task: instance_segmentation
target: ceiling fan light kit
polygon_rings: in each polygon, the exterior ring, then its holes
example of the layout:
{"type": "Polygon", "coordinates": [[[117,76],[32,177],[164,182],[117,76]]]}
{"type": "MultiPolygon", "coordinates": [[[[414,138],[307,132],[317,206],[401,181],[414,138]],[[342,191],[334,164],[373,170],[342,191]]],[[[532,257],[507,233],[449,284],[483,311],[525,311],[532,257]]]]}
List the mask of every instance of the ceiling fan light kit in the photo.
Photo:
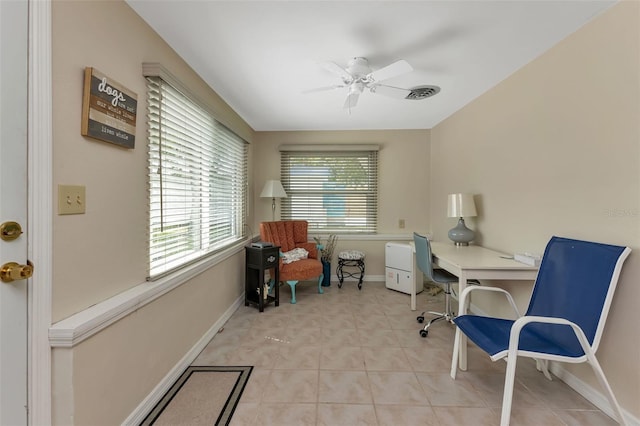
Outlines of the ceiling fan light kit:
{"type": "MultiPolygon", "coordinates": [[[[349,62],[346,70],[354,80],[364,79],[372,72],[368,64],[368,59],[361,57],[355,57],[349,62]]],[[[345,84],[349,84],[349,82],[345,80],[345,84]]]]}
{"type": "Polygon", "coordinates": [[[347,97],[344,104],[344,108],[350,110],[357,105],[360,94],[366,89],[373,93],[380,94],[398,99],[409,99],[414,100],[423,99],[437,94],[441,89],[437,86],[420,86],[410,89],[406,89],[383,84],[387,80],[413,71],[412,67],[406,60],[399,60],[373,72],[367,59],[363,57],[355,57],[348,62],[346,69],[333,62],[326,62],[322,64],[323,68],[337,75],[342,81],[342,85],[336,85],[308,90],[307,93],[344,88],[348,89],[347,97]]]}

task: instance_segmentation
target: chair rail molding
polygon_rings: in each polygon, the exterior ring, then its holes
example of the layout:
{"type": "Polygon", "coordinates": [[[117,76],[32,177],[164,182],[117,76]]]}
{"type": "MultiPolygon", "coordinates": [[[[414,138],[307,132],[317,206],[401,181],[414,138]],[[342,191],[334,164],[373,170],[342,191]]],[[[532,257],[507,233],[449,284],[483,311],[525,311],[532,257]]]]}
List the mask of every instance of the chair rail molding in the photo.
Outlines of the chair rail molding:
{"type": "Polygon", "coordinates": [[[49,331],[49,340],[51,347],[72,347],[97,333],[126,316],[190,280],[190,279],[232,256],[242,252],[248,240],[243,240],[223,252],[189,266],[177,273],[153,282],[145,282],[88,308],[52,325],[49,331]]]}

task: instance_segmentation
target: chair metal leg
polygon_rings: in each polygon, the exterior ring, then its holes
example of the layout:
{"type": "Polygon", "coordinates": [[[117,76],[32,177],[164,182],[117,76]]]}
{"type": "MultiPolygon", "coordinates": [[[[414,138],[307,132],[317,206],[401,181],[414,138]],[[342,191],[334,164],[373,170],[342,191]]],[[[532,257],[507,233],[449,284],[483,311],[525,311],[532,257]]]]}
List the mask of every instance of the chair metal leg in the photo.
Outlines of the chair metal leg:
{"type": "MultiPolygon", "coordinates": [[[[423,328],[420,332],[421,336],[426,338],[428,334],[428,330],[431,325],[436,322],[448,318],[444,315],[440,315],[436,317],[431,319],[423,328]]],[[[437,313],[431,312],[428,313],[435,314],[437,313]]]]}
{"type": "Polygon", "coordinates": [[[455,318],[455,314],[452,310],[451,293],[451,286],[449,282],[445,287],[445,313],[444,315],[448,318],[447,319],[450,323],[455,318]]]}
{"type": "Polygon", "coordinates": [[[536,368],[537,370],[542,372],[546,378],[550,381],[552,381],[552,378],[548,370],[548,360],[544,359],[539,359],[535,358],[536,364],[536,368]]]}
{"type": "MultiPolygon", "coordinates": [[[[444,319],[448,322],[452,322],[455,317],[454,311],[452,313],[451,292],[451,286],[449,283],[445,285],[444,294],[445,292],[445,308],[444,312],[437,312],[431,311],[425,312],[429,314],[436,315],[436,317],[431,319],[423,328],[420,332],[422,337],[427,337],[429,328],[432,324],[436,322],[444,319]]],[[[425,311],[419,316],[417,318],[418,322],[422,322],[424,318],[425,311]]]]}
{"type": "Polygon", "coordinates": [[[455,380],[456,378],[458,363],[459,351],[460,347],[461,333],[460,329],[456,327],[456,330],[454,340],[454,345],[453,349],[451,369],[450,374],[451,378],[455,380]]]}
{"type": "Polygon", "coordinates": [[[517,357],[517,355],[512,357],[508,357],[505,378],[501,416],[501,421],[500,426],[509,426],[510,421],[510,417],[513,395],[517,357]]]}
{"type": "Polygon", "coordinates": [[[604,388],[606,396],[615,414],[620,425],[626,426],[627,424],[621,408],[616,399],[612,389],[609,384],[603,371],[593,352],[589,351],[586,353],[588,362],[591,366],[601,386],[604,388]]]}

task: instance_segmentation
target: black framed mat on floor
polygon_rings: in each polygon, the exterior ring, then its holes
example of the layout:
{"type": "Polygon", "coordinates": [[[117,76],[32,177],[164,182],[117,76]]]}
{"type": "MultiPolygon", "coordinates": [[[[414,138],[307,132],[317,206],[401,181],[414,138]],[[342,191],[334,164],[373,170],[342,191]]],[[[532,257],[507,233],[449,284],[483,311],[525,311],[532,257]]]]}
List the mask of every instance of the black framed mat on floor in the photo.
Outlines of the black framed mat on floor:
{"type": "Polygon", "coordinates": [[[252,371],[253,366],[192,366],[187,369],[167,392],[145,419],[141,425],[228,425],[240,399],[252,371]]]}

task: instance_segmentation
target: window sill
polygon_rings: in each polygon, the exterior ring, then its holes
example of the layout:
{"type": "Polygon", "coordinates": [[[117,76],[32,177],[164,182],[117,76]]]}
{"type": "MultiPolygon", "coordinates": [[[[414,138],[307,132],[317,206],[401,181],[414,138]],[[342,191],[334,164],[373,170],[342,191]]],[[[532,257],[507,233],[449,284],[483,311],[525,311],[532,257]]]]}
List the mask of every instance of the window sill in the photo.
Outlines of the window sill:
{"type": "Polygon", "coordinates": [[[88,308],[52,325],[49,331],[49,339],[51,347],[72,347],[97,333],[126,316],[183,284],[194,277],[230,257],[242,251],[249,240],[245,239],[238,242],[226,250],[188,266],[170,275],[152,282],[145,282],[88,308]]]}
{"type": "MultiPolygon", "coordinates": [[[[394,234],[378,233],[376,234],[336,234],[340,240],[349,241],[413,241],[413,237],[412,233],[400,234],[394,234]]],[[[309,233],[310,236],[314,236],[322,238],[326,238],[329,234],[325,233],[320,233],[316,234],[311,231],[309,233]]]]}

